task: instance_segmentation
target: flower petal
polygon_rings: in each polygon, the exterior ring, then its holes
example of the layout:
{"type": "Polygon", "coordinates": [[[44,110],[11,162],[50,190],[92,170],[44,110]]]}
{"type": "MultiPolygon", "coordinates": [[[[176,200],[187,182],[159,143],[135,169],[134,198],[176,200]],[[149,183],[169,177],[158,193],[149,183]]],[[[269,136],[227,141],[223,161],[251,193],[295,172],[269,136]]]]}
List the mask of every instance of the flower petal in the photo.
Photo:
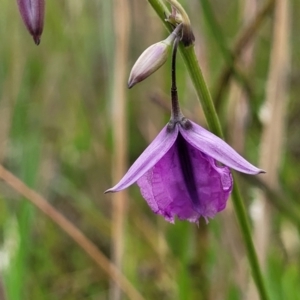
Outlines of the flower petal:
{"type": "Polygon", "coordinates": [[[182,166],[179,150],[182,149],[177,145],[178,139],[168,152],[162,157],[160,161],[137,181],[143,196],[152,210],[157,214],[161,215],[169,222],[174,223],[175,216],[182,220],[186,220],[197,223],[201,216],[206,219],[214,217],[216,213],[224,209],[228,198],[232,190],[233,182],[229,168],[217,166],[213,159],[192,146],[185,141],[189,157],[193,171],[193,178],[197,190],[195,199],[191,199],[193,194],[188,190],[190,186],[186,181],[185,175],[182,166]]]}
{"type": "Polygon", "coordinates": [[[167,125],[163,129],[153,141],[145,150],[134,163],[118,184],[104,192],[116,192],[122,190],[126,188],[135,182],[157,163],[166,153],[171,148],[175,141],[177,137],[178,133],[178,126],[175,126],[171,132],[167,130],[167,125]]]}
{"type": "Polygon", "coordinates": [[[256,167],[251,164],[240,155],[230,146],[224,141],[210,132],[195,123],[190,121],[192,125],[192,127],[188,129],[185,129],[180,126],[180,132],[186,141],[194,147],[204,153],[225,165],[236,170],[244,173],[251,174],[265,173],[266,172],[256,167]]]}
{"type": "Polygon", "coordinates": [[[43,29],[44,20],[45,0],[17,0],[18,5],[20,13],[27,28],[30,33],[33,37],[34,40],[37,45],[40,43],[40,37],[42,33],[43,29]]]}

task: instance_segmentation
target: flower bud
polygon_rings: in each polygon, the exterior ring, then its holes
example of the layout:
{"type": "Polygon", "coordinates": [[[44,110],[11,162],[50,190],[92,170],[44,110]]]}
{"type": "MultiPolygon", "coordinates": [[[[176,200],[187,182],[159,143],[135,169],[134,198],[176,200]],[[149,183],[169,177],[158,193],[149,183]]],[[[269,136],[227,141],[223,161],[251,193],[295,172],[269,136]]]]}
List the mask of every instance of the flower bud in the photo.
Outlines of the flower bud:
{"type": "Polygon", "coordinates": [[[132,87],[136,84],[144,80],[145,79],[161,67],[166,61],[170,52],[171,52],[171,47],[177,35],[173,32],[168,38],[162,41],[152,45],[143,52],[138,59],[134,65],[131,71],[128,82],[128,88],[132,87]]]}
{"type": "Polygon", "coordinates": [[[43,30],[44,16],[45,0],[17,0],[18,5],[20,13],[25,24],[28,30],[32,36],[36,45],[39,45],[40,41],[40,37],[42,33],[43,30]]]}

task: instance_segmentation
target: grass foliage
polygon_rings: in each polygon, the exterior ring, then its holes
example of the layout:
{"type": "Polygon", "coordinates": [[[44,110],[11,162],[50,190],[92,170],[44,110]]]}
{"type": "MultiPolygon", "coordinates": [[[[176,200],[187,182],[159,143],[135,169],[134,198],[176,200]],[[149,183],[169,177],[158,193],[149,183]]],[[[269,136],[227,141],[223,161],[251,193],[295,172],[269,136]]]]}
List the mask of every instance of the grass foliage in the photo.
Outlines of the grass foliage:
{"type": "MultiPolygon", "coordinates": [[[[113,78],[115,43],[112,1],[98,0],[83,1],[77,0],[47,1],[44,31],[40,45],[36,47],[21,20],[15,1],[2,0],[0,15],[0,162],[28,185],[46,197],[49,202],[89,237],[107,257],[111,257],[111,197],[102,193],[111,186],[112,150],[111,97],[113,89],[113,78]]],[[[239,231],[231,205],[207,225],[201,219],[199,226],[178,221],[173,226],[152,214],[136,187],[131,186],[124,230],[125,249],[124,254],[123,273],[146,299],[243,299],[249,285],[250,276],[239,231]]],[[[6,300],[108,299],[110,278],[59,228],[28,202],[6,186],[5,182],[0,182],[0,278],[6,300]]],[[[300,1],[291,0],[290,31],[291,68],[288,84],[288,111],[285,117],[286,129],[281,167],[278,173],[280,193],[286,206],[292,205],[300,212],[299,194],[300,144],[299,60],[300,43],[299,32],[300,20],[296,12],[300,10],[300,1]]],[[[272,300],[300,300],[300,255],[299,230],[283,211],[276,210],[269,198],[271,213],[271,234],[264,274],[272,300]]],[[[152,99],[157,97],[164,102],[169,96],[170,68],[169,62],[156,73],[127,93],[128,149],[128,165],[133,162],[168,120],[170,114],[152,99]]],[[[244,133],[244,156],[254,163],[258,164],[262,124],[258,116],[266,94],[272,37],[273,15],[270,11],[261,27],[254,35],[252,59],[248,66],[238,65],[251,91],[247,99],[248,119],[244,133]]],[[[212,95],[216,95],[217,81],[222,70],[229,62],[220,49],[220,45],[212,31],[219,28],[211,28],[200,1],[180,1],[185,6],[194,27],[197,53],[212,95]]],[[[151,44],[166,37],[165,29],[146,1],[130,1],[130,18],[129,55],[126,67],[128,72],[140,53],[151,44]]],[[[243,27],[244,1],[228,1],[209,1],[228,49],[232,48],[243,27]]],[[[178,59],[179,94],[185,113],[195,121],[205,125],[201,109],[182,60],[178,59]]],[[[232,137],[230,99],[229,84],[217,108],[229,141],[232,137]]],[[[254,185],[242,180],[243,195],[249,209],[255,197],[254,185]]],[[[245,81],[232,80],[243,86],[245,81]]]]}

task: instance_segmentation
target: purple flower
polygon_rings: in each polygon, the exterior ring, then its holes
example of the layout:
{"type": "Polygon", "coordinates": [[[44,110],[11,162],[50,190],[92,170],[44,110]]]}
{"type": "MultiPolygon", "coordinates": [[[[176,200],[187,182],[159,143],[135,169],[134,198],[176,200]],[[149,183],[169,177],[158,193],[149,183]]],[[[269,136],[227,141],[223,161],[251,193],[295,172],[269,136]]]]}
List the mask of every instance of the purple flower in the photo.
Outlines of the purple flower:
{"type": "Polygon", "coordinates": [[[154,213],[162,215],[168,221],[174,224],[174,217],[192,222],[198,222],[199,217],[213,218],[216,213],[224,209],[233,186],[233,179],[229,168],[248,174],[256,174],[264,172],[251,164],[242,157],[223,140],[196,124],[184,118],[178,122],[170,122],[159,134],[135,162],[118,184],[105,192],[115,192],[120,191],[137,182],[143,196],[154,213]],[[226,166],[221,166],[219,162],[226,166]]]}
{"type": "Polygon", "coordinates": [[[20,13],[25,24],[28,30],[32,36],[36,45],[39,45],[40,41],[40,38],[43,30],[44,18],[45,0],[17,0],[18,5],[20,13]]]}

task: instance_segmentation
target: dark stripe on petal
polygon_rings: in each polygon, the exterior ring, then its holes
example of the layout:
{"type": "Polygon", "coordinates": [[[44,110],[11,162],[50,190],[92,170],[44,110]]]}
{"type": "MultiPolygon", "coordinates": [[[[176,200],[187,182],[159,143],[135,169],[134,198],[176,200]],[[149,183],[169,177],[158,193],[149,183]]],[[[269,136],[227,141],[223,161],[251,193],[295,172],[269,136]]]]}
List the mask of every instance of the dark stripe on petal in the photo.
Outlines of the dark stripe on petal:
{"type": "Polygon", "coordinates": [[[197,189],[195,176],[187,143],[180,133],[179,133],[176,141],[176,145],[181,168],[184,180],[185,185],[192,202],[194,208],[197,212],[201,213],[200,208],[200,201],[197,189]]]}

